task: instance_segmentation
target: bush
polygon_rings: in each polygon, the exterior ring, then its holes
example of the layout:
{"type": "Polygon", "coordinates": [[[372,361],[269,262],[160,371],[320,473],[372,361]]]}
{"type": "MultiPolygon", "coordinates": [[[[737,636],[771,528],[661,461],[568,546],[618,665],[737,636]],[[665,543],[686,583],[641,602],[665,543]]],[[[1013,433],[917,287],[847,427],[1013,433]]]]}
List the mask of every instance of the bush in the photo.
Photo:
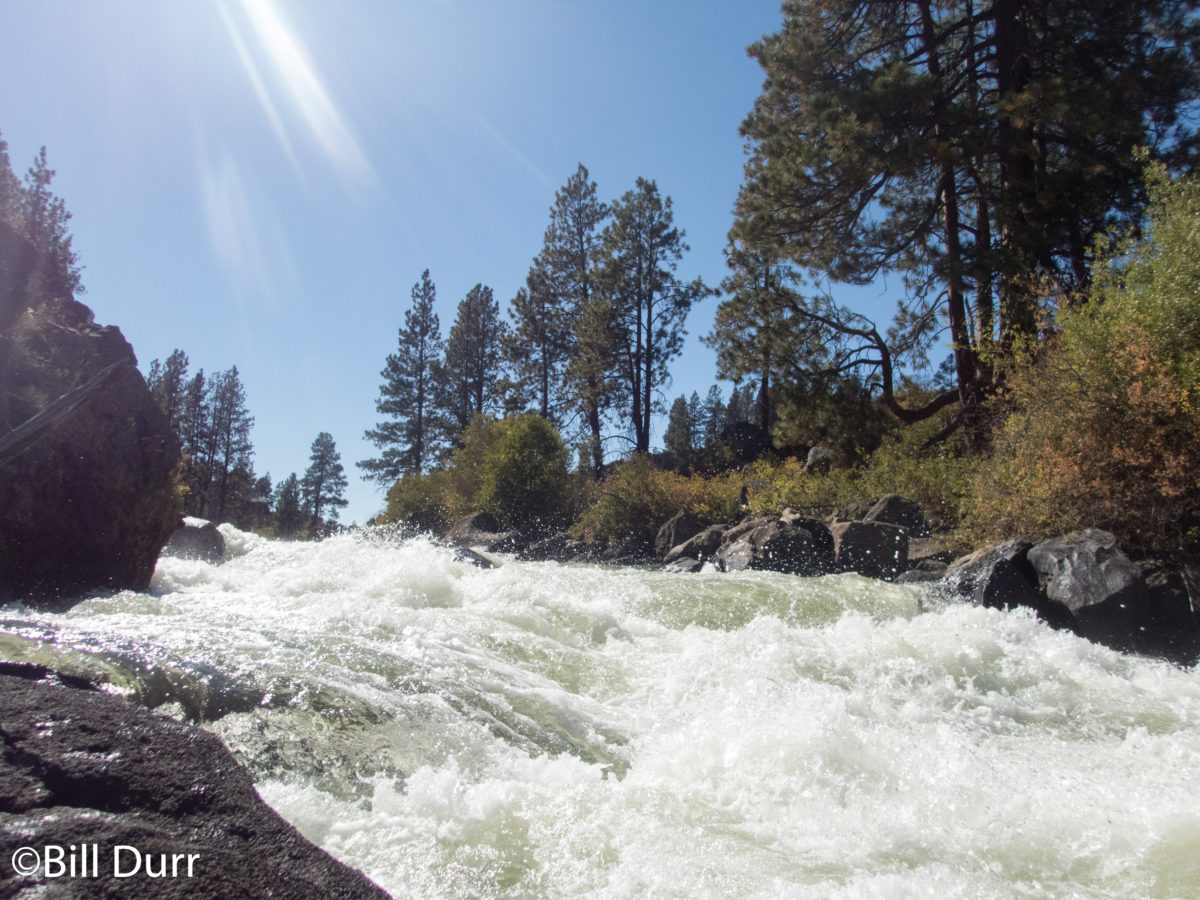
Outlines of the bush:
{"type": "MultiPolygon", "coordinates": [[[[496,422],[487,438],[487,446],[480,456],[478,468],[479,483],[474,497],[476,509],[494,514],[504,528],[533,534],[558,530],[567,526],[573,518],[572,483],[567,467],[568,451],[560,436],[547,421],[532,413],[496,422]]],[[[460,458],[455,454],[455,469],[460,468],[460,458]]],[[[460,453],[473,449],[469,442],[460,453]]]]}
{"type": "Polygon", "coordinates": [[[449,479],[446,471],[436,470],[425,474],[407,473],[391,487],[387,495],[387,503],[384,513],[378,518],[378,524],[407,523],[425,531],[440,533],[447,527],[449,518],[446,507],[449,479]]]}
{"type": "Polygon", "coordinates": [[[1113,243],[1098,254],[1090,303],[1059,315],[1059,334],[1033,361],[1013,374],[1008,398],[1014,410],[997,432],[992,460],[972,479],[974,497],[971,524],[980,537],[1022,534],[1035,538],[1085,527],[1108,529],[1137,551],[1169,555],[1195,548],[1200,510],[1200,254],[1200,181],[1190,177],[1171,183],[1158,172],[1151,178],[1148,238],[1138,242],[1113,243]]]}
{"type": "Polygon", "coordinates": [[[738,517],[742,480],[738,473],[727,473],[707,478],[697,475],[686,476],[656,468],[647,456],[639,454],[619,464],[607,478],[594,488],[591,502],[572,531],[577,537],[611,543],[630,539],[651,547],[659,527],[682,509],[713,522],[732,522],[738,517]]]}

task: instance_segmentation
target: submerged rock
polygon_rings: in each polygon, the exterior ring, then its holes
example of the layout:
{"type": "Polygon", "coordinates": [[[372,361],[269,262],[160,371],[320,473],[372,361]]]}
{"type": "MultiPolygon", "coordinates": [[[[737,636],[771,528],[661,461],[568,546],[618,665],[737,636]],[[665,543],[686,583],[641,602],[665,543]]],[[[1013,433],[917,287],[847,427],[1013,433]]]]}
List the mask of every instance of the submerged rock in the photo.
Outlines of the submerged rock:
{"type": "Polygon", "coordinates": [[[162,555],[179,558],[199,560],[213,564],[219,564],[224,561],[226,546],[224,538],[215,524],[201,519],[186,517],[175,531],[162,551],[162,555]]]}
{"type": "Polygon", "coordinates": [[[0,718],[5,749],[0,761],[0,833],[6,848],[87,847],[87,864],[97,863],[86,877],[47,879],[43,866],[24,876],[16,873],[6,857],[0,869],[0,896],[60,896],[157,898],[298,897],[380,898],[388,896],[360,873],[340,863],[304,838],[258,797],[250,777],[215,735],[152,712],[41,667],[0,663],[0,718]],[[114,878],[114,866],[118,867],[130,877],[114,878]]]}
{"type": "Polygon", "coordinates": [[[829,529],[833,538],[836,557],[836,568],[842,571],[852,571],[869,577],[884,578],[894,578],[905,570],[907,562],[908,538],[905,529],[897,525],[880,522],[835,522],[829,529]]]}

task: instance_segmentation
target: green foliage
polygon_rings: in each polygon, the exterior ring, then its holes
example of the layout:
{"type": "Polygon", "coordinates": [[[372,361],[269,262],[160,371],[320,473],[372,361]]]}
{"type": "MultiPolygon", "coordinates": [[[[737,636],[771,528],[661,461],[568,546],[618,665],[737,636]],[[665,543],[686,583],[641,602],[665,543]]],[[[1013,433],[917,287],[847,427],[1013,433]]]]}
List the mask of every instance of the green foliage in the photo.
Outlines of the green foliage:
{"type": "Polygon", "coordinates": [[[315,532],[329,522],[337,522],[340,509],[349,503],[343,496],[348,483],[334,440],[328,432],[320,432],[310,447],[310,464],[301,482],[304,509],[311,514],[310,530],[315,532]]]}
{"type": "Polygon", "coordinates": [[[732,522],[738,518],[742,478],[733,472],[708,478],[697,475],[685,476],[656,468],[648,456],[636,453],[632,458],[621,463],[597,486],[591,503],[573,529],[573,533],[588,540],[612,543],[632,539],[648,546],[652,544],[659,528],[679,510],[688,510],[712,522],[732,522]]]}
{"type": "Polygon", "coordinates": [[[572,518],[571,499],[571,481],[568,471],[568,451],[560,436],[546,420],[537,415],[526,414],[504,420],[495,426],[496,434],[483,454],[479,468],[479,487],[474,497],[477,507],[496,516],[502,527],[532,534],[555,531],[566,526],[572,518]]]}
{"type": "Polygon", "coordinates": [[[993,458],[973,479],[972,529],[980,536],[1021,533],[1035,537],[1086,526],[1110,529],[1135,549],[1162,554],[1182,552],[1195,544],[1200,507],[1200,263],[1200,181],[1191,176],[1170,183],[1159,169],[1151,176],[1148,236],[1141,240],[1118,242],[1099,249],[1091,302],[1060,314],[1058,339],[1012,377],[1009,398],[1013,412],[997,431],[993,458]]]}
{"type": "Polygon", "coordinates": [[[293,472],[277,486],[274,499],[274,520],[275,534],[280,537],[288,538],[297,536],[305,526],[305,517],[301,500],[301,487],[297,475],[293,472]]]}
{"type": "Polygon", "coordinates": [[[463,446],[454,452],[446,469],[422,474],[408,473],[389,489],[387,506],[380,523],[407,522],[432,531],[444,530],[453,521],[472,512],[489,512],[496,516],[502,527],[533,534],[567,527],[578,507],[574,482],[568,471],[568,449],[550,423],[531,413],[498,420],[478,416],[462,436],[463,446]]]}
{"type": "Polygon", "coordinates": [[[406,523],[427,532],[439,533],[445,530],[450,521],[446,508],[446,499],[450,494],[450,474],[445,470],[435,470],[422,474],[408,472],[388,490],[385,512],[376,520],[379,525],[406,523]]]}

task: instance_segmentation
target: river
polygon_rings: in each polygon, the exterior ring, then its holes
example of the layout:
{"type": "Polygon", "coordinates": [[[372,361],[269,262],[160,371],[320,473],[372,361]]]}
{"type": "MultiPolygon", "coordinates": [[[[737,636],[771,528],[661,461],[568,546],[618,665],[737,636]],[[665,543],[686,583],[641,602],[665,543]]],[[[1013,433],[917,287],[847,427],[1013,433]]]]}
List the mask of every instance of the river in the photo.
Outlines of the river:
{"type": "Polygon", "coordinates": [[[925,587],[892,585],[851,575],[804,578],[766,573],[692,575],[506,560],[495,570],[476,569],[435,544],[366,531],[311,544],[269,541],[222,526],[234,557],[221,566],[164,557],[149,592],[92,598],[64,614],[2,613],[0,657],[35,661],[98,677],[167,713],[200,719],[248,765],[264,799],[314,841],[398,897],[1087,898],[1200,896],[1200,672],[1115,652],[1045,627],[1029,615],[945,602],[925,587]]]}

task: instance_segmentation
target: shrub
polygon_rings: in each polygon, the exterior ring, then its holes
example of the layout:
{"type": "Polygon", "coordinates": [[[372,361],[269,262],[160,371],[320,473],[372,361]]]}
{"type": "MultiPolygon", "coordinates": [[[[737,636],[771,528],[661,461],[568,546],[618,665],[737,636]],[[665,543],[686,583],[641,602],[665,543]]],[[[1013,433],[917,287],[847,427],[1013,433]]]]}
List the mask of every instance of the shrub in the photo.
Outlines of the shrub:
{"type": "Polygon", "coordinates": [[[1200,181],[1190,177],[1172,183],[1156,172],[1151,178],[1148,237],[1142,241],[1111,244],[1098,254],[1090,303],[1059,315],[1059,335],[1033,361],[1013,374],[1009,396],[1013,411],[997,432],[993,458],[972,480],[974,495],[971,525],[982,537],[1016,533],[1037,537],[1084,527],[1107,528],[1138,551],[1168,554],[1182,552],[1196,543],[1195,526],[1200,517],[1200,276],[1200,181]]]}
{"type": "Polygon", "coordinates": [[[445,530],[449,518],[446,507],[449,477],[445,471],[437,470],[425,474],[407,473],[391,487],[387,495],[387,503],[384,513],[378,518],[378,524],[408,523],[422,530],[439,533],[445,530]]]}
{"type": "MultiPolygon", "coordinates": [[[[474,499],[478,510],[493,513],[504,528],[530,533],[548,532],[566,527],[573,517],[572,484],[567,465],[568,451],[560,436],[547,421],[532,413],[502,420],[494,425],[478,465],[479,482],[474,499]]],[[[460,458],[455,454],[455,470],[460,467],[460,458]]]]}
{"type": "Polygon", "coordinates": [[[728,522],[737,520],[742,479],[737,473],[726,473],[708,478],[698,475],[685,476],[674,472],[656,469],[648,456],[638,454],[616,466],[612,473],[593,489],[592,500],[572,531],[579,537],[611,543],[629,539],[651,546],[660,526],[682,509],[713,522],[728,522]]]}

